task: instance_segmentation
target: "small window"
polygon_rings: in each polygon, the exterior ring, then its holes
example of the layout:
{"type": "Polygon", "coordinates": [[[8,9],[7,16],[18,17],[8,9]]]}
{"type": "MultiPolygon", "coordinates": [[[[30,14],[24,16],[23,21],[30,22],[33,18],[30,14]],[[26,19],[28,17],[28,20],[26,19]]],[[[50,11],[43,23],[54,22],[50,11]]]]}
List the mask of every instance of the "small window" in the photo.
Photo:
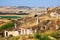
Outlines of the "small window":
{"type": "Polygon", "coordinates": [[[8,32],[6,32],[6,36],[8,37],[8,32]]]}

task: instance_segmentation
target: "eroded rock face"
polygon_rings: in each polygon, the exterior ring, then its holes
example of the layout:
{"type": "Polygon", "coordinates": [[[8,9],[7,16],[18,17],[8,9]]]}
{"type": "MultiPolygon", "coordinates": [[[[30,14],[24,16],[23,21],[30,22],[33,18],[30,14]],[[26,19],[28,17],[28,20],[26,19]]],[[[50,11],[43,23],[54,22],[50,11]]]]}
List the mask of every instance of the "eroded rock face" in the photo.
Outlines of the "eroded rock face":
{"type": "Polygon", "coordinates": [[[36,25],[38,25],[38,21],[37,18],[32,18],[24,20],[25,22],[20,25],[20,27],[22,27],[27,28],[32,27],[36,25]]]}
{"type": "Polygon", "coordinates": [[[18,28],[20,29],[21,28],[27,29],[30,28],[35,28],[36,30],[35,26],[36,27],[38,28],[39,25],[39,29],[39,31],[42,27],[44,31],[47,30],[45,31],[49,30],[53,29],[51,30],[56,30],[56,26],[57,22],[58,19],[49,17],[48,16],[46,17],[27,17],[20,20],[19,21],[18,23],[22,22],[24,23],[19,24],[18,28]],[[45,21],[47,23],[42,22],[45,21]],[[43,23],[44,23],[44,24],[43,25],[43,23]]]}

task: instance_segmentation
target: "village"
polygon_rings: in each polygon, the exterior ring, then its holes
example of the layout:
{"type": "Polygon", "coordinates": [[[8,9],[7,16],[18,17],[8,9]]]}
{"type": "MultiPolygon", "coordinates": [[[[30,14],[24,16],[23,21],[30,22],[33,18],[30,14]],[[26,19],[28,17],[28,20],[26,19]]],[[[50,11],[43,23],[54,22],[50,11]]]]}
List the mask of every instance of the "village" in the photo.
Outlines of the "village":
{"type": "Polygon", "coordinates": [[[4,7],[0,8],[0,40],[40,40],[38,39],[43,40],[60,40],[60,6],[52,8],[43,8],[45,7],[39,8],[24,8],[18,9],[20,8],[16,9],[18,8],[14,8],[6,7],[7,8],[4,7]],[[10,8],[10,9],[9,10],[9,8],[10,8]],[[4,11],[3,12],[3,10],[4,10],[4,11]]]}

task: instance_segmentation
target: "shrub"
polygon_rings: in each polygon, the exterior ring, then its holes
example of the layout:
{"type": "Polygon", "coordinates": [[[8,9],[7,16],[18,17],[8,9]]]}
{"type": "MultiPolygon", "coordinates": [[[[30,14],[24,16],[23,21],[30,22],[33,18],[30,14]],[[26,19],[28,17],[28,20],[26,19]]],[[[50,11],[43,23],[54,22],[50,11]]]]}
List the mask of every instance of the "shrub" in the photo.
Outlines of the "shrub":
{"type": "Polygon", "coordinates": [[[34,39],[35,38],[39,40],[49,40],[51,39],[47,36],[49,35],[42,35],[37,33],[34,35],[34,39]]]}
{"type": "Polygon", "coordinates": [[[21,37],[17,36],[12,36],[14,37],[8,37],[7,40],[17,40],[21,37]]]}
{"type": "Polygon", "coordinates": [[[56,32],[56,33],[52,35],[52,36],[56,38],[60,38],[60,32],[56,32]]]}
{"type": "Polygon", "coordinates": [[[14,24],[10,22],[8,23],[7,23],[4,25],[0,26],[0,30],[5,30],[14,26],[14,24]]]}
{"type": "Polygon", "coordinates": [[[40,33],[35,33],[34,36],[34,38],[40,39],[38,38],[42,37],[38,34],[40,33]]]}

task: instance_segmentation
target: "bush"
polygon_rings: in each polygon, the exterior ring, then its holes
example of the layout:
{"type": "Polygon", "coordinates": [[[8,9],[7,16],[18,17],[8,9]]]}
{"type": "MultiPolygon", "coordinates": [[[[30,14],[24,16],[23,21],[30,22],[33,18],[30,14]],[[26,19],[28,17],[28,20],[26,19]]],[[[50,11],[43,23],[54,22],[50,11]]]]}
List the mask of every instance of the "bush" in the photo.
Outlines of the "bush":
{"type": "Polygon", "coordinates": [[[20,38],[18,37],[13,37],[12,40],[18,40],[20,38]]]}
{"type": "Polygon", "coordinates": [[[37,33],[34,35],[34,39],[35,38],[39,40],[49,40],[51,39],[47,36],[49,35],[41,35],[37,33]]]}
{"type": "Polygon", "coordinates": [[[21,37],[17,36],[12,36],[14,37],[8,37],[7,40],[17,40],[21,37]]]}
{"type": "Polygon", "coordinates": [[[60,32],[56,32],[56,33],[52,35],[52,36],[56,38],[60,38],[60,32]]]}
{"type": "Polygon", "coordinates": [[[5,30],[14,26],[14,24],[10,22],[8,23],[7,23],[4,25],[0,26],[0,30],[5,30]]]}
{"type": "Polygon", "coordinates": [[[40,39],[38,38],[42,37],[38,34],[40,33],[35,33],[34,36],[34,38],[40,39]]]}
{"type": "Polygon", "coordinates": [[[40,39],[43,40],[52,40],[47,36],[49,35],[45,35],[40,39]]]}

